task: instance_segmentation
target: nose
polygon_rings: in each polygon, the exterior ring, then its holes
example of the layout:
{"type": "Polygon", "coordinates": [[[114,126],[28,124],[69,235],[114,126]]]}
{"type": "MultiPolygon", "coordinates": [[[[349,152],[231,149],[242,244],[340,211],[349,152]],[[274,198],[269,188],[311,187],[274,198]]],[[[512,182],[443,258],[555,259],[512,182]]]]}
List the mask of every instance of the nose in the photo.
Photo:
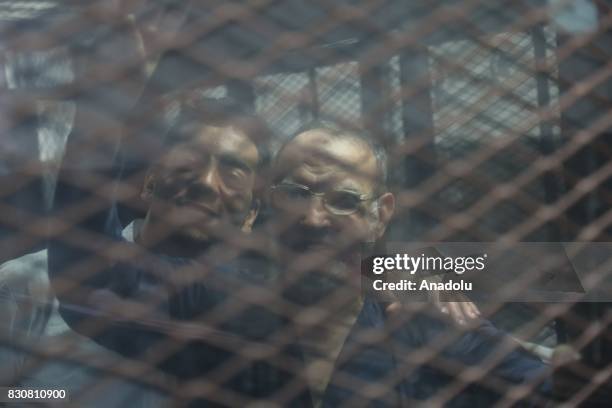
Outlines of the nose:
{"type": "Polygon", "coordinates": [[[216,192],[220,192],[219,191],[221,185],[221,181],[218,166],[215,158],[212,158],[204,173],[200,179],[201,184],[207,187],[216,192]]]}
{"type": "Polygon", "coordinates": [[[321,228],[330,226],[331,222],[329,212],[324,208],[322,197],[312,197],[310,204],[306,209],[306,213],[302,220],[302,224],[309,227],[316,228],[321,228]]]}
{"type": "Polygon", "coordinates": [[[221,181],[218,169],[213,160],[209,164],[197,178],[197,182],[191,184],[188,188],[187,195],[189,199],[194,200],[213,199],[219,196],[221,187],[221,181]]]}

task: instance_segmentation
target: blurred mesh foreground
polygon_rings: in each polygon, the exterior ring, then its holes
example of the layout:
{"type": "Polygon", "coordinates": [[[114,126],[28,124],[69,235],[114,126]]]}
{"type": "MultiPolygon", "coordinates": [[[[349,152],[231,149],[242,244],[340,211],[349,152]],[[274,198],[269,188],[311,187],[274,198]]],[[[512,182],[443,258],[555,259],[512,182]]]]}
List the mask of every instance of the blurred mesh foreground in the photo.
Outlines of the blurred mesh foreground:
{"type": "MultiPolygon", "coordinates": [[[[153,394],[149,402],[182,403],[195,397],[212,395],[219,404],[240,406],[248,403],[241,396],[219,390],[216,383],[236,370],[229,363],[187,385],[154,367],[174,349],[194,336],[207,336],[196,326],[178,327],[174,321],[148,322],[174,333],[172,342],[154,347],[143,357],[133,360],[91,352],[66,358],[74,338],[56,335],[52,344],[21,340],[14,328],[19,309],[37,310],[30,327],[49,317],[48,294],[35,299],[10,292],[11,273],[34,277],[26,283],[28,294],[46,292],[44,248],[48,239],[89,214],[86,202],[60,219],[46,215],[53,202],[57,175],[67,140],[86,130],[97,143],[83,151],[82,162],[63,164],[95,168],[113,147],[108,138],[133,110],[160,117],[171,117],[185,99],[231,97],[256,110],[275,130],[274,150],[300,127],[316,118],[344,124],[360,124],[390,152],[390,186],[397,195],[397,210],[386,239],[396,241],[477,241],[608,242],[612,231],[612,57],[612,2],[595,0],[515,1],[243,1],[23,1],[0,1],[0,263],[14,262],[0,274],[0,293],[7,306],[0,309],[2,353],[22,363],[0,366],[0,385],[55,388],[28,380],[44,369],[52,379],[54,363],[91,367],[91,376],[65,380],[80,384],[80,392],[70,395],[70,403],[80,406],[103,400],[128,381],[135,395],[144,387],[153,394]],[[26,253],[40,254],[19,262],[26,253]]],[[[480,305],[485,315],[520,337],[552,348],[561,343],[571,344],[583,357],[554,372],[554,398],[572,405],[605,406],[612,404],[612,309],[607,302],[545,303],[534,305],[506,304],[502,298],[497,304],[480,305]]],[[[122,175],[127,182],[112,190],[113,174],[90,185],[102,193],[122,196],[118,213],[127,221],[144,216],[138,193],[143,180],[142,157],[135,153],[122,175]]],[[[209,318],[219,322],[263,300],[247,290],[236,300],[214,310],[209,318]]],[[[441,405],[474,379],[474,371],[456,369],[455,382],[448,385],[430,403],[441,405]]],[[[216,343],[222,349],[244,347],[244,354],[264,352],[222,340],[216,343]]],[[[509,406],[526,391],[514,389],[499,405],[509,406]]],[[[132,148],[149,143],[143,134],[123,142],[132,148]]],[[[330,308],[321,307],[315,320],[331,318],[330,308]]],[[[259,234],[265,239],[265,221],[262,216],[259,234]]],[[[281,394],[276,401],[282,405],[288,396],[281,394]]],[[[603,279],[612,279],[609,265],[603,279]]]]}

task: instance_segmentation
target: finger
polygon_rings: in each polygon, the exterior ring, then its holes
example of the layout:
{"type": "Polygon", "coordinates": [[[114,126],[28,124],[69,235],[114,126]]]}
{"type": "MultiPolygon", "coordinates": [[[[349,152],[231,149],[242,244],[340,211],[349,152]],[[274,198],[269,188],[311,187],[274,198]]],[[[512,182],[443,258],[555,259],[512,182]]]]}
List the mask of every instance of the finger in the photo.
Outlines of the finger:
{"type": "Polygon", "coordinates": [[[557,367],[564,365],[571,364],[581,360],[582,358],[581,354],[577,350],[571,346],[567,344],[563,344],[555,347],[551,360],[553,365],[557,367]]]}
{"type": "Polygon", "coordinates": [[[476,317],[480,317],[481,315],[481,313],[477,305],[472,302],[469,302],[470,308],[471,308],[473,312],[476,317]]]}
{"type": "Polygon", "coordinates": [[[441,312],[448,315],[450,312],[448,307],[446,303],[444,302],[439,302],[435,304],[441,312]]]}
{"type": "Polygon", "coordinates": [[[461,307],[460,306],[458,302],[447,302],[448,307],[449,309],[450,315],[454,321],[460,325],[465,325],[466,323],[466,318],[461,307]]]}
{"type": "Polygon", "coordinates": [[[402,316],[410,316],[413,314],[418,313],[430,304],[425,304],[414,302],[400,303],[402,302],[392,302],[385,308],[385,312],[390,315],[398,315],[398,312],[402,311],[402,316]]]}
{"type": "Polygon", "coordinates": [[[439,294],[436,292],[432,292],[434,293],[430,293],[429,297],[431,302],[432,302],[439,311],[445,314],[449,314],[449,310],[446,302],[441,301],[439,294]]]}
{"type": "Polygon", "coordinates": [[[470,311],[467,303],[465,302],[458,302],[458,307],[461,311],[461,315],[462,314],[465,321],[469,321],[473,320],[473,317],[471,311],[470,311]]]}
{"type": "Polygon", "coordinates": [[[392,314],[397,313],[402,307],[402,306],[400,302],[394,302],[387,306],[386,311],[387,313],[392,314]]]}
{"type": "Polygon", "coordinates": [[[475,305],[471,302],[461,302],[461,306],[466,317],[467,318],[473,320],[477,319],[479,317],[479,313],[478,310],[475,305]]]}

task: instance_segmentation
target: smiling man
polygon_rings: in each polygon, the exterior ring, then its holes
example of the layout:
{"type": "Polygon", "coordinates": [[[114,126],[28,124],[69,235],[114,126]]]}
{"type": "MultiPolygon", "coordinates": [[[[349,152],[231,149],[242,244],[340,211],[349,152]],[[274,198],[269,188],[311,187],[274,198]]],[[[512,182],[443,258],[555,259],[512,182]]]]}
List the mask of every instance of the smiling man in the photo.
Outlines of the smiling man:
{"type": "MultiPolygon", "coordinates": [[[[72,170],[70,160],[88,154],[88,145],[97,141],[86,138],[79,143],[70,144],[58,184],[54,213],[71,219],[75,223],[50,243],[49,273],[59,299],[61,315],[74,330],[123,355],[140,359],[176,376],[181,381],[212,381],[215,387],[193,387],[194,394],[180,396],[202,406],[225,406],[254,399],[269,398],[292,381],[297,370],[280,369],[270,362],[277,356],[255,357],[241,354],[260,345],[283,329],[282,318],[263,307],[232,296],[245,285],[268,287],[270,274],[261,273],[231,242],[247,237],[259,212],[260,173],[266,166],[269,129],[258,117],[228,100],[205,100],[184,106],[160,145],[154,146],[165,126],[144,126],[143,138],[135,140],[125,136],[121,146],[125,156],[152,158],[152,164],[146,172],[141,196],[147,206],[145,219],[133,224],[133,243],[119,236],[124,226],[118,216],[115,197],[94,193],[95,186],[82,183],[114,172],[101,170],[95,163],[72,170]],[[83,203],[94,209],[85,218],[74,219],[74,208],[83,203]],[[229,304],[234,310],[220,322],[207,311],[226,309],[229,304]],[[176,333],[195,329],[208,333],[175,338],[176,333]],[[232,374],[225,377],[214,374],[228,369],[232,374]],[[198,325],[180,326],[182,320],[198,325]],[[218,254],[228,257],[220,262],[218,254]],[[72,236],[83,236],[83,242],[72,236]]],[[[108,167],[113,157],[102,157],[102,164],[108,167]]],[[[288,401],[300,401],[301,395],[292,395],[288,401]]]]}
{"type": "Polygon", "coordinates": [[[220,234],[226,233],[228,228],[235,231],[250,232],[259,210],[259,198],[255,196],[257,170],[266,162],[267,153],[263,147],[268,130],[259,119],[241,112],[236,108],[220,100],[200,111],[187,109],[181,115],[167,138],[167,149],[148,172],[143,189],[142,197],[149,207],[138,236],[138,242],[167,255],[189,257],[201,255],[210,245],[222,241],[220,234]]]}
{"type": "MultiPolygon", "coordinates": [[[[455,341],[450,347],[440,350],[440,356],[453,361],[461,367],[476,366],[492,356],[509,338],[485,321],[475,324],[473,329],[458,334],[451,321],[432,308],[404,315],[392,311],[398,307],[362,296],[360,288],[361,277],[360,252],[364,244],[377,242],[382,238],[394,211],[395,203],[394,195],[386,188],[387,161],[385,151],[359,132],[326,123],[316,123],[299,132],[282,147],[274,164],[274,184],[271,189],[271,202],[275,212],[276,233],[281,237],[283,274],[287,286],[286,297],[304,308],[295,324],[305,356],[307,367],[306,373],[314,393],[314,405],[336,406],[353,402],[376,406],[400,406],[404,402],[432,398],[452,381],[459,379],[457,372],[441,370],[430,359],[421,364],[406,365],[415,350],[424,350],[437,339],[456,336],[455,341]],[[364,333],[378,333],[376,340],[364,341],[364,333]]],[[[536,358],[516,349],[516,343],[489,374],[511,385],[533,381],[533,387],[546,391],[549,385],[544,377],[545,365],[536,358]]],[[[455,394],[452,403],[469,407],[471,403],[487,404],[500,396],[494,391],[475,384],[455,394]]]]}

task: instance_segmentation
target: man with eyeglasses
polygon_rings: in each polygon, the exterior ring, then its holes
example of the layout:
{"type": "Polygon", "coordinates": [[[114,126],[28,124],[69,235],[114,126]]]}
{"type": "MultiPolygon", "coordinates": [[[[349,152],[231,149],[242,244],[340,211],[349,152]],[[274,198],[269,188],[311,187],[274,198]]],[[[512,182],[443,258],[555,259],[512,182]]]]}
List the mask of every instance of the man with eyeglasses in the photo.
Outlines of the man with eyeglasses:
{"type": "MultiPolygon", "coordinates": [[[[456,333],[451,322],[431,307],[410,314],[394,312],[399,306],[362,296],[360,289],[361,277],[360,252],[364,244],[381,240],[394,211],[395,197],[386,187],[387,162],[384,150],[362,134],[327,123],[316,123],[300,131],[281,148],[274,163],[270,201],[275,212],[274,223],[279,240],[286,298],[303,308],[295,319],[295,326],[306,361],[306,375],[312,387],[314,405],[335,406],[356,403],[377,406],[399,406],[429,399],[458,377],[456,370],[481,364],[509,339],[485,320],[458,336],[452,345],[440,351],[440,355],[460,365],[452,372],[438,369],[430,360],[407,369],[401,365],[411,353],[427,346],[431,340],[456,333]],[[363,340],[364,333],[374,336],[375,340],[363,340]]],[[[514,348],[507,350],[499,365],[487,374],[503,380],[506,386],[533,381],[533,387],[548,391],[549,384],[544,377],[545,365],[535,357],[514,348]]],[[[450,404],[456,406],[485,405],[499,398],[501,394],[475,383],[451,396],[450,404]]]]}

